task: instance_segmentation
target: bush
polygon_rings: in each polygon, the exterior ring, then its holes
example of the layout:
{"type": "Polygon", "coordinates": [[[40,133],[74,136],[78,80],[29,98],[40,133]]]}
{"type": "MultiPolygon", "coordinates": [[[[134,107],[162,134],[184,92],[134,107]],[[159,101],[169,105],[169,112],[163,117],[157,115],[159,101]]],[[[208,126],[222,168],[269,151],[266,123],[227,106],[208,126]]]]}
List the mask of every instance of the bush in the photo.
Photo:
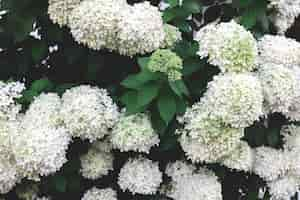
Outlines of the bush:
{"type": "Polygon", "coordinates": [[[142,1],[134,0],[1,0],[0,34],[0,199],[48,199],[162,200],[167,199],[182,200],[295,199],[300,185],[300,130],[299,126],[300,116],[300,1],[250,0],[161,0],[142,1]]]}

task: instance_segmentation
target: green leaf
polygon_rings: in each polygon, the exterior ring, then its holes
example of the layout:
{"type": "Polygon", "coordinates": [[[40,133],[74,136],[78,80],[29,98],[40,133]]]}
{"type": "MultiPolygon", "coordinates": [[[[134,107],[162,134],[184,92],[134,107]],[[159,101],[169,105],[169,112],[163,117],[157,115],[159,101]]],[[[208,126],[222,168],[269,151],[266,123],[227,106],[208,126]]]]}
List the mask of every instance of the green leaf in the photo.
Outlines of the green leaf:
{"type": "Polygon", "coordinates": [[[141,107],[147,105],[152,102],[152,100],[156,98],[158,96],[159,88],[157,84],[151,83],[147,83],[139,88],[138,92],[137,101],[138,107],[141,107]]]}
{"type": "Polygon", "coordinates": [[[188,12],[192,14],[193,14],[201,12],[201,5],[197,2],[199,1],[189,0],[185,0],[183,3],[182,7],[188,12]]]}
{"type": "Polygon", "coordinates": [[[244,26],[245,28],[249,29],[253,27],[256,23],[257,19],[257,15],[256,11],[248,9],[248,10],[245,11],[241,17],[240,22],[240,24],[244,26]]]}
{"type": "Polygon", "coordinates": [[[172,89],[175,93],[177,95],[181,97],[182,97],[183,94],[187,96],[189,95],[189,92],[184,82],[182,81],[184,80],[176,80],[178,81],[169,82],[169,84],[172,89]]]}
{"type": "Polygon", "coordinates": [[[199,48],[198,43],[194,41],[191,41],[183,40],[177,44],[175,48],[175,51],[177,55],[184,59],[191,57],[193,57],[197,56],[196,54],[199,48]]]}
{"type": "Polygon", "coordinates": [[[180,98],[176,98],[176,109],[177,107],[176,113],[180,114],[181,115],[185,113],[187,106],[187,105],[184,99],[180,98]]]}
{"type": "Polygon", "coordinates": [[[137,74],[131,75],[129,75],[126,79],[121,82],[121,85],[127,88],[134,89],[136,89],[140,87],[144,84],[148,82],[153,80],[157,80],[159,77],[160,76],[156,73],[151,72],[148,70],[145,69],[143,70],[137,74]]]}
{"type": "Polygon", "coordinates": [[[39,95],[39,94],[38,92],[30,90],[25,90],[27,91],[24,91],[21,100],[20,98],[20,102],[32,103],[31,102],[35,99],[33,98],[39,95]]]}
{"type": "Polygon", "coordinates": [[[39,93],[44,91],[48,91],[52,89],[53,89],[54,85],[49,79],[45,78],[41,79],[40,79],[33,82],[30,88],[30,90],[32,90],[39,93]]]}
{"type": "Polygon", "coordinates": [[[192,57],[194,58],[189,58],[183,61],[183,75],[187,76],[192,74],[193,73],[197,71],[205,65],[205,64],[204,60],[201,60],[197,57],[192,57]]]}
{"type": "Polygon", "coordinates": [[[67,182],[64,176],[55,176],[54,180],[54,184],[56,191],[60,192],[62,193],[66,191],[67,183],[67,182]]]}
{"type": "Polygon", "coordinates": [[[41,42],[39,42],[34,45],[33,46],[31,50],[31,54],[34,61],[35,62],[36,62],[40,61],[47,52],[47,45],[46,47],[45,43],[41,42]]]}
{"type": "Polygon", "coordinates": [[[184,32],[188,32],[192,31],[192,29],[189,23],[185,20],[177,20],[174,22],[175,26],[177,26],[180,30],[180,31],[184,32]]]}
{"type": "Polygon", "coordinates": [[[158,109],[161,117],[165,122],[167,124],[172,120],[175,115],[176,111],[176,102],[175,98],[172,94],[172,93],[165,91],[159,97],[157,103],[158,109]]]}
{"type": "Polygon", "coordinates": [[[139,65],[142,69],[148,69],[147,66],[150,59],[150,57],[139,57],[137,60],[137,61],[139,65]]]}
{"type": "Polygon", "coordinates": [[[178,5],[179,3],[179,1],[177,0],[167,0],[168,4],[169,2],[170,7],[174,7],[178,5]]]}

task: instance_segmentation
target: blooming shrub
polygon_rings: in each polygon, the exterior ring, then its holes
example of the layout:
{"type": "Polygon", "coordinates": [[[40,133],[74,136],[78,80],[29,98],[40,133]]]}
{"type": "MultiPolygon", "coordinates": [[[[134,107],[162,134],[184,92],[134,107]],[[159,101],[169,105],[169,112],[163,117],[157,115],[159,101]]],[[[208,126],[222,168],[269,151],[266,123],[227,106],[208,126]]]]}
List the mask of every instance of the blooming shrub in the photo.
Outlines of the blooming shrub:
{"type": "Polygon", "coordinates": [[[7,200],[231,200],[297,200],[300,187],[300,0],[90,0],[0,0],[0,200],[7,200]]]}

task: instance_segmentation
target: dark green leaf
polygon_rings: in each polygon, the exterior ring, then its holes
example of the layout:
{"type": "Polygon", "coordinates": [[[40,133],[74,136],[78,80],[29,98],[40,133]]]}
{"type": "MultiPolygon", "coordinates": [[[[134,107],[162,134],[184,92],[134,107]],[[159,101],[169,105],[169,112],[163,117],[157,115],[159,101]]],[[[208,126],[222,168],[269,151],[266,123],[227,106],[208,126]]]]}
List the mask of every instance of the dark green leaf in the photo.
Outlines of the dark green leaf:
{"type": "Polygon", "coordinates": [[[197,71],[205,65],[205,62],[196,57],[192,58],[189,58],[183,61],[183,75],[187,76],[192,74],[193,73],[197,71]]]}
{"type": "Polygon", "coordinates": [[[49,79],[45,78],[41,79],[40,79],[33,82],[30,88],[30,90],[34,91],[39,93],[43,91],[48,91],[52,89],[53,89],[54,85],[49,79]]]}
{"type": "Polygon", "coordinates": [[[139,57],[137,60],[137,61],[139,65],[142,69],[147,69],[147,65],[150,59],[149,57],[139,57]]]}
{"type": "Polygon", "coordinates": [[[126,79],[121,82],[121,85],[127,88],[136,89],[140,87],[144,84],[148,82],[148,81],[157,80],[159,77],[160,76],[156,73],[151,72],[148,70],[145,69],[143,70],[137,74],[131,75],[129,75],[126,79]]]}
{"type": "Polygon", "coordinates": [[[157,84],[151,83],[147,83],[139,88],[138,93],[137,101],[138,107],[141,107],[147,105],[152,102],[152,100],[156,98],[158,96],[159,88],[157,84]]]}
{"type": "Polygon", "coordinates": [[[189,92],[184,82],[182,81],[184,80],[176,80],[178,81],[173,81],[171,82],[170,80],[169,84],[172,89],[177,95],[181,97],[183,94],[187,96],[189,95],[189,92]]]}
{"type": "Polygon", "coordinates": [[[168,124],[173,118],[176,112],[176,105],[175,96],[171,95],[173,94],[169,92],[163,92],[159,97],[157,103],[158,108],[161,118],[168,124]]]}

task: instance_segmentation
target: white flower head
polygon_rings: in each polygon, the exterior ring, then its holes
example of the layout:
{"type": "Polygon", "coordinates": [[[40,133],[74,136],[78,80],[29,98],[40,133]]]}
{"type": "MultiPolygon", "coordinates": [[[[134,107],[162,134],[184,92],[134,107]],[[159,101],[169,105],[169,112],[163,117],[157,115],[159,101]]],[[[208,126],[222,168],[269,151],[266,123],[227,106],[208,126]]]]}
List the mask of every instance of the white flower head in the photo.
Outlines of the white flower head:
{"type": "Polygon", "coordinates": [[[4,194],[8,192],[13,189],[14,186],[19,182],[20,182],[22,177],[20,175],[16,166],[14,162],[8,161],[10,160],[0,158],[0,194],[4,194]]]}
{"type": "Polygon", "coordinates": [[[152,161],[145,158],[139,157],[141,158],[133,159],[129,159],[121,169],[121,170],[119,174],[118,183],[120,187],[123,191],[127,190],[134,194],[138,193],[139,194],[143,194],[147,195],[154,194],[156,193],[162,181],[162,174],[159,169],[158,163],[152,162],[152,161]]]}
{"type": "Polygon", "coordinates": [[[210,24],[204,27],[197,32],[194,39],[199,42],[199,50],[197,54],[202,58],[208,57],[208,62],[213,65],[218,66],[222,72],[243,72],[252,71],[256,66],[257,53],[257,48],[256,41],[252,34],[240,25],[233,21],[217,24],[210,24]]]}
{"type": "Polygon", "coordinates": [[[161,48],[169,48],[171,49],[175,47],[176,43],[177,43],[182,40],[182,35],[179,29],[175,26],[168,24],[164,24],[165,39],[164,40],[161,45],[161,48]]]}
{"type": "Polygon", "coordinates": [[[88,153],[80,157],[81,163],[81,167],[80,171],[83,177],[90,179],[95,180],[109,173],[109,171],[113,170],[113,160],[114,158],[112,153],[102,152],[94,148],[91,148],[88,152],[88,153]]]}
{"type": "Polygon", "coordinates": [[[285,177],[278,179],[274,181],[270,182],[267,183],[269,190],[269,192],[271,196],[271,200],[289,200],[295,195],[298,190],[299,184],[299,180],[292,176],[285,176],[285,177]]]}
{"type": "Polygon", "coordinates": [[[271,15],[271,20],[274,24],[277,29],[278,33],[283,35],[287,30],[290,26],[291,27],[296,19],[300,14],[300,1],[298,0],[269,0],[270,2],[269,7],[273,9],[274,9],[274,11],[271,15]]]}
{"type": "Polygon", "coordinates": [[[177,161],[173,163],[169,163],[166,168],[165,173],[174,180],[178,180],[184,176],[190,176],[196,171],[196,167],[183,161],[177,161]]]}
{"type": "Polygon", "coordinates": [[[263,115],[263,91],[259,80],[255,76],[250,73],[241,74],[231,73],[226,73],[228,74],[214,76],[213,80],[208,83],[208,88],[204,96],[201,100],[207,109],[211,109],[210,114],[212,118],[220,119],[224,123],[230,126],[238,128],[243,128],[247,127],[251,125],[263,115]]]}
{"type": "Polygon", "coordinates": [[[61,106],[59,97],[55,94],[50,93],[48,94],[42,94],[34,100],[25,114],[20,120],[20,123],[17,129],[13,133],[14,140],[13,142],[12,151],[16,160],[16,164],[21,171],[23,175],[31,179],[36,179],[39,175],[46,176],[59,170],[66,161],[66,152],[71,139],[65,128],[59,126],[59,124],[55,123],[59,107],[61,106]]]}
{"type": "Polygon", "coordinates": [[[158,9],[158,8],[153,6],[148,2],[146,1],[141,3],[137,3],[127,9],[120,10],[121,18],[118,25],[118,40],[119,54],[124,55],[133,56],[137,54],[142,54],[149,53],[159,48],[165,39],[165,35],[162,17],[162,13],[158,9]]]}
{"type": "Polygon", "coordinates": [[[159,144],[159,139],[157,134],[152,127],[150,119],[147,115],[142,113],[138,113],[133,115],[125,116],[125,114],[121,116],[119,120],[113,129],[111,135],[111,140],[113,147],[121,150],[122,151],[133,151],[149,153],[150,149],[154,146],[159,144]]]}
{"type": "Polygon", "coordinates": [[[258,72],[258,76],[260,80],[262,85],[265,102],[265,106],[266,112],[280,112],[284,114],[289,112],[289,109],[293,103],[294,99],[299,96],[298,95],[300,91],[298,88],[298,80],[296,75],[294,71],[282,65],[268,63],[261,67],[258,72]]]}
{"type": "Polygon", "coordinates": [[[268,147],[266,147],[262,146],[255,149],[255,159],[254,161],[253,172],[260,176],[262,178],[267,181],[272,181],[284,176],[286,174],[290,167],[290,162],[289,158],[285,152],[268,147]]]}
{"type": "Polygon", "coordinates": [[[54,22],[52,23],[56,23],[60,26],[63,26],[68,25],[69,21],[70,14],[72,11],[74,9],[79,5],[81,0],[49,0],[48,3],[49,3],[48,12],[50,19],[54,22]]]}
{"type": "Polygon", "coordinates": [[[98,87],[92,87],[88,85],[83,85],[69,89],[65,92],[62,97],[62,106],[60,114],[64,122],[66,127],[70,133],[74,137],[79,137],[83,139],[87,139],[91,142],[104,137],[116,123],[119,117],[118,109],[116,105],[108,94],[106,90],[97,88],[98,87]]]}
{"type": "Polygon", "coordinates": [[[282,127],[281,132],[280,132],[283,137],[284,144],[284,148],[287,150],[293,151],[294,150],[300,150],[300,126],[293,125],[290,125],[282,127]]]}
{"type": "Polygon", "coordinates": [[[117,41],[118,22],[121,20],[120,12],[128,7],[125,0],[90,0],[86,1],[82,1],[71,13],[69,17],[69,25],[72,34],[75,40],[79,43],[85,45],[90,48],[95,50],[99,50],[105,48],[112,50],[116,50],[118,46],[117,41]]]}
{"type": "Polygon", "coordinates": [[[81,199],[82,200],[117,200],[117,192],[110,188],[103,189],[99,189],[95,187],[92,188],[88,190],[87,190],[81,199]]]}
{"type": "Polygon", "coordinates": [[[265,35],[259,40],[258,44],[259,58],[258,60],[260,64],[268,64],[266,63],[281,64],[287,66],[300,65],[300,43],[298,42],[294,39],[285,37],[286,36],[270,35],[265,35]]]}
{"type": "Polygon", "coordinates": [[[201,169],[196,173],[191,175],[181,176],[173,180],[170,185],[171,189],[170,190],[166,192],[166,195],[174,199],[175,200],[200,200],[198,199],[205,200],[222,200],[222,190],[221,185],[217,179],[217,177],[210,171],[206,169],[201,169]]]}
{"type": "Polygon", "coordinates": [[[249,145],[245,142],[241,141],[240,145],[232,154],[225,158],[222,162],[223,165],[231,169],[240,171],[251,172],[253,167],[255,154],[254,152],[249,145]]]}
{"type": "Polygon", "coordinates": [[[25,88],[24,84],[19,82],[9,82],[7,83],[0,81],[0,119],[7,120],[15,120],[21,108],[21,106],[15,102],[15,99],[20,97],[22,96],[22,92],[25,88]]]}
{"type": "Polygon", "coordinates": [[[193,162],[203,162],[212,163],[220,161],[224,157],[226,156],[238,147],[240,143],[240,139],[244,136],[244,129],[240,128],[232,128],[217,120],[210,118],[209,113],[205,110],[206,108],[201,102],[193,105],[192,109],[188,109],[186,113],[183,117],[181,122],[185,126],[181,129],[177,129],[177,133],[182,135],[179,139],[181,146],[189,159],[193,162]]]}

